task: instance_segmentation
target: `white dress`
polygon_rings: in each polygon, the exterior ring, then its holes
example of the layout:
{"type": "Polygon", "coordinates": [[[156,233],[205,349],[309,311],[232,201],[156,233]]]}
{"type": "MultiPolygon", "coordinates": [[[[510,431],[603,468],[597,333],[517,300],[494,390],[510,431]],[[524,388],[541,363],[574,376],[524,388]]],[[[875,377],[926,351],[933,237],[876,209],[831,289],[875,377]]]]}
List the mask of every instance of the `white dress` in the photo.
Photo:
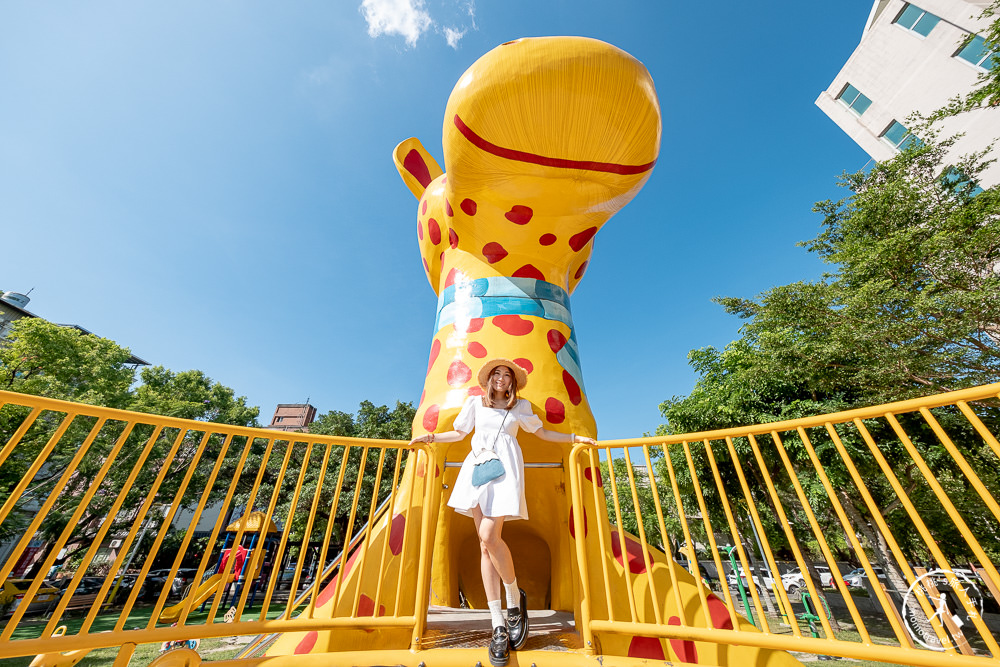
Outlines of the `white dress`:
{"type": "Polygon", "coordinates": [[[484,407],[480,396],[469,396],[454,423],[454,429],[465,433],[474,432],[472,439],[472,450],[463,462],[447,505],[463,515],[472,516],[472,509],[478,505],[485,516],[493,518],[528,519],[525,496],[523,456],[515,436],[520,428],[533,433],[542,426],[542,421],[533,413],[527,400],[521,398],[511,410],[484,407]],[[492,481],[477,487],[472,485],[473,468],[477,459],[481,461],[489,450],[493,450],[504,465],[505,473],[492,481]]]}

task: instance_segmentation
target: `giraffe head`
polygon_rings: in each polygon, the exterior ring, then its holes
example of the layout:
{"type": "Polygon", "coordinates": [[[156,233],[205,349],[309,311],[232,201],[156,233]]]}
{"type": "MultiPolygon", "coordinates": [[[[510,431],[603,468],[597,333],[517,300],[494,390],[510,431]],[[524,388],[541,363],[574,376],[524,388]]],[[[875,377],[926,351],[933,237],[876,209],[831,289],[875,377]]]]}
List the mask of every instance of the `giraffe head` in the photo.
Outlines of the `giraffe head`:
{"type": "Polygon", "coordinates": [[[635,196],[649,176],[658,154],[661,130],[659,107],[653,83],[645,66],[624,51],[598,40],[576,37],[551,37],[514,40],[489,51],[464,73],[449,98],[444,120],[443,142],[446,176],[416,139],[409,139],[396,148],[395,161],[404,180],[419,199],[418,237],[428,278],[438,294],[459,275],[474,277],[506,276],[536,278],[555,284],[571,293],[582,277],[590,257],[593,237],[604,223],[635,196]]]}
{"type": "Polygon", "coordinates": [[[528,371],[532,379],[524,396],[551,427],[596,435],[596,426],[587,401],[568,298],[587,268],[595,234],[610,217],[632,199],[648,178],[658,155],[661,128],[658,102],[649,73],[642,64],[618,48],[596,40],[576,37],[551,37],[511,41],[487,53],[465,72],[451,94],[445,115],[443,143],[446,174],[415,138],[398,145],[393,158],[405,182],[419,200],[417,234],[425,271],[440,299],[427,376],[414,426],[432,432],[454,415],[466,397],[481,392],[472,375],[488,355],[509,357],[528,371]]]}

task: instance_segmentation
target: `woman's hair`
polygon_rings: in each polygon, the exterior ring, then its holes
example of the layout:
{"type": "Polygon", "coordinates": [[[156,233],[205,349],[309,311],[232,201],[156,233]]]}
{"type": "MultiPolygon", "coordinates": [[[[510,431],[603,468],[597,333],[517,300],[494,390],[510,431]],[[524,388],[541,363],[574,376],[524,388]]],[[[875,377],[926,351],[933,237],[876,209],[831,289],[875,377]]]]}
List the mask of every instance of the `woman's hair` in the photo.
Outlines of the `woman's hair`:
{"type": "Polygon", "coordinates": [[[502,395],[498,395],[491,382],[487,381],[487,389],[482,398],[482,403],[484,407],[512,409],[518,402],[517,389],[517,380],[513,370],[506,366],[497,366],[490,374],[490,379],[495,372],[501,368],[505,368],[511,373],[511,386],[507,393],[502,395]]]}

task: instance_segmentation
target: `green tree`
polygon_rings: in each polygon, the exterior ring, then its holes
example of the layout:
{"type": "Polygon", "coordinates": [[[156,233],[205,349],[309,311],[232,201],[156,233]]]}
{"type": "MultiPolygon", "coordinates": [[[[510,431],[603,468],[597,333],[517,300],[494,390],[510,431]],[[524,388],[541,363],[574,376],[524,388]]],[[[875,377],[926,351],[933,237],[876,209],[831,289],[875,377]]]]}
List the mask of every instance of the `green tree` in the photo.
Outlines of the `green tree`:
{"type": "MultiPolygon", "coordinates": [[[[158,366],[140,372],[141,384],[134,388],[135,370],[125,364],[132,354],[112,341],[37,319],[16,320],[8,337],[0,342],[0,386],[17,392],[98,405],[246,426],[256,426],[257,408],[247,406],[245,397],[236,397],[232,389],[215,382],[199,371],[175,373],[158,366]]],[[[19,535],[34,515],[36,506],[48,498],[89,435],[93,441],[39,529],[42,537],[50,541],[63,532],[86,491],[97,482],[97,476],[123,431],[123,422],[110,421],[97,431],[97,419],[75,417],[39,468],[40,456],[56,429],[68,418],[65,413],[44,410],[0,465],[0,501],[4,501],[21,486],[13,512],[0,527],[3,536],[19,535]]],[[[96,531],[121,493],[127,494],[123,508],[131,509],[139,505],[165,462],[166,456],[178,434],[176,429],[164,429],[153,444],[133,486],[123,487],[154,431],[151,425],[138,424],[131,434],[73,529],[68,556],[76,550],[89,547],[96,531]]],[[[0,441],[7,443],[31,411],[18,405],[5,405],[0,411],[0,441]]],[[[191,464],[199,434],[188,433],[170,465],[172,472],[181,473],[191,464]]],[[[168,474],[157,494],[157,502],[171,503],[184,474],[168,474]]],[[[215,438],[198,464],[197,473],[203,480],[221,445],[221,439],[215,438]]],[[[111,518],[113,531],[128,524],[132,519],[125,511],[111,518]]]]}
{"type": "MultiPolygon", "coordinates": [[[[801,245],[818,255],[834,269],[819,280],[774,287],[754,299],[720,298],[716,301],[745,320],[740,338],[721,351],[711,347],[690,352],[689,360],[700,376],[689,396],[671,398],[659,407],[667,422],[661,433],[701,431],[804,417],[988,383],[1000,380],[1000,188],[977,189],[977,176],[987,164],[983,151],[949,165],[944,160],[955,139],[940,140],[925,126],[923,140],[868,171],[843,176],[840,183],[852,192],[843,200],[820,202],[815,210],[824,216],[822,233],[801,245]]],[[[776,442],[759,437],[760,463],[746,439],[733,439],[737,460],[716,448],[725,494],[747,502],[734,474],[738,465],[748,478],[750,501],[760,512],[767,538],[776,551],[789,547],[787,529],[806,552],[818,557],[818,545],[807,524],[776,442]],[[792,528],[777,520],[774,501],[763,482],[770,477],[792,528]]],[[[904,489],[951,559],[965,560],[972,556],[913,464],[887,422],[879,420],[866,424],[904,489]]],[[[925,561],[929,553],[862,437],[852,429],[840,429],[843,444],[862,475],[877,506],[909,559],[925,561]]],[[[850,492],[854,483],[824,428],[807,434],[857,534],[863,535],[874,556],[888,566],[894,561],[866,506],[850,492]]],[[[972,524],[994,525],[987,512],[927,424],[918,416],[903,420],[915,446],[972,524]]],[[[828,500],[798,433],[784,434],[781,445],[832,548],[847,547],[828,500]]],[[[1000,490],[991,453],[959,416],[945,409],[934,413],[994,493],[1000,490]]],[[[994,427],[998,424],[996,407],[980,406],[983,418],[994,427]]],[[[999,546],[988,535],[984,544],[992,554],[999,546]]]]}
{"type": "MultiPolygon", "coordinates": [[[[264,477],[253,501],[255,509],[265,510],[278,485],[278,501],[275,507],[276,520],[289,523],[289,546],[285,550],[295,559],[305,537],[305,543],[319,543],[329,527],[338,478],[343,466],[344,476],[340,493],[336,499],[328,558],[335,556],[344,542],[354,498],[357,492],[358,500],[352,533],[356,533],[365,524],[374,498],[377,507],[390,493],[399,450],[389,448],[382,457],[380,448],[365,449],[364,444],[329,447],[329,457],[325,444],[306,445],[302,440],[296,443],[290,433],[290,438],[275,448],[266,466],[264,477]],[[284,478],[277,477],[288,446],[292,449],[284,478]],[[300,492],[293,507],[293,492],[301,472],[302,478],[300,492]],[[316,513],[312,527],[306,537],[309,517],[315,501],[316,513]]],[[[397,402],[393,409],[364,400],[355,414],[335,410],[321,415],[309,427],[309,434],[369,439],[409,440],[415,409],[411,403],[397,402]]],[[[237,499],[238,503],[249,504],[252,493],[246,485],[237,499]]]]}

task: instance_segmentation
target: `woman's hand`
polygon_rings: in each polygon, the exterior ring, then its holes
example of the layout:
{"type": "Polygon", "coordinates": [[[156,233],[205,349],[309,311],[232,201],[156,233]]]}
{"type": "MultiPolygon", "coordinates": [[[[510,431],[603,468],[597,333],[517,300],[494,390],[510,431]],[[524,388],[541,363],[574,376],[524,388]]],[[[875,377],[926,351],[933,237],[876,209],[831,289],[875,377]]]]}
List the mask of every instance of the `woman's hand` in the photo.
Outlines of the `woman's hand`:
{"type": "Polygon", "coordinates": [[[415,437],[410,441],[409,446],[420,443],[433,443],[435,438],[433,433],[429,433],[422,436],[415,437]]]}
{"type": "Polygon", "coordinates": [[[596,445],[595,439],[585,436],[574,434],[572,442],[575,444],[581,444],[596,445]]]}

